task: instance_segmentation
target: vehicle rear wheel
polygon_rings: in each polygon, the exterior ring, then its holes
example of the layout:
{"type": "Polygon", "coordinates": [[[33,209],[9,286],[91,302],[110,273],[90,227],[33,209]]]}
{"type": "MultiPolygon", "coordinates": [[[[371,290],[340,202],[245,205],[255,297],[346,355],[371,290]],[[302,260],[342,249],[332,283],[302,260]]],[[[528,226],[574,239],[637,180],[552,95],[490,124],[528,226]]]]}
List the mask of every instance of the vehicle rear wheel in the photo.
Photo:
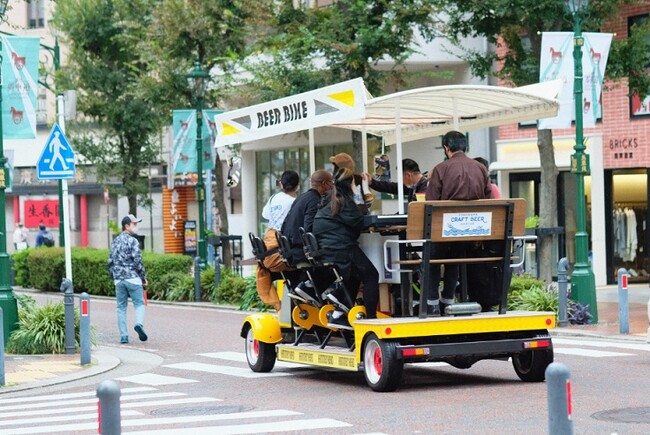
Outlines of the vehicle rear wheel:
{"type": "Polygon", "coordinates": [[[401,383],[403,368],[403,361],[397,359],[396,343],[394,342],[380,340],[373,334],[366,342],[364,348],[364,371],[367,384],[375,391],[382,392],[386,392],[395,391],[401,383]]]}
{"type": "Polygon", "coordinates": [[[541,382],[545,380],[545,371],[548,365],[553,362],[553,348],[528,351],[520,353],[517,355],[512,357],[513,366],[520,379],[526,382],[541,382]]]}
{"type": "Polygon", "coordinates": [[[274,366],[276,355],[276,349],[274,344],[264,343],[254,338],[253,330],[250,326],[246,334],[245,346],[245,350],[248,363],[252,371],[257,372],[270,372],[274,366]]]}

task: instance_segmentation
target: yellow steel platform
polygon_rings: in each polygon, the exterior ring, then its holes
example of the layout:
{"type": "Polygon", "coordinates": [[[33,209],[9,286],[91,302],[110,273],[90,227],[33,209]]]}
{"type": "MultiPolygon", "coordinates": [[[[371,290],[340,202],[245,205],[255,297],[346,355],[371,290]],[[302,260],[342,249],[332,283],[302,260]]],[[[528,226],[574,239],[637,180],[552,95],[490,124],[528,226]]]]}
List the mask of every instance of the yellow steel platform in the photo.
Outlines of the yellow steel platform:
{"type": "Polygon", "coordinates": [[[358,371],[358,365],[356,361],[355,352],[339,346],[329,346],[324,349],[320,349],[319,346],[313,344],[285,345],[277,345],[277,360],[319,366],[351,371],[358,371]]]}

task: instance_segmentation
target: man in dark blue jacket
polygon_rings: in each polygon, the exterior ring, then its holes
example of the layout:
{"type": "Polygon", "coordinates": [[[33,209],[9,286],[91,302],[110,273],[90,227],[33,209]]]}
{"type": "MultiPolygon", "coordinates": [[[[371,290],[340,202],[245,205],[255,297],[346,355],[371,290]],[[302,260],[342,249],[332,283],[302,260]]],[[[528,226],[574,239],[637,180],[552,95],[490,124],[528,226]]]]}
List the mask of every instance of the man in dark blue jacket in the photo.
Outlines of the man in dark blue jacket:
{"type": "Polygon", "coordinates": [[[306,232],[312,232],[313,222],[321,201],[322,196],[332,187],[332,174],[325,170],[317,170],[312,175],[310,180],[311,188],[297,197],[293,203],[289,212],[285,219],[281,229],[282,234],[287,237],[291,245],[291,263],[295,263],[306,260],[303,249],[303,245],[299,230],[300,227],[304,228],[306,232]]]}
{"type": "MultiPolygon", "coordinates": [[[[402,159],[403,185],[403,190],[405,198],[408,202],[416,201],[416,194],[420,193],[424,194],[427,189],[427,181],[428,183],[427,173],[421,173],[417,162],[408,158],[402,159]]],[[[382,181],[374,179],[369,173],[364,173],[363,176],[369,184],[370,188],[380,192],[398,194],[398,183],[390,181],[382,181]]]]}

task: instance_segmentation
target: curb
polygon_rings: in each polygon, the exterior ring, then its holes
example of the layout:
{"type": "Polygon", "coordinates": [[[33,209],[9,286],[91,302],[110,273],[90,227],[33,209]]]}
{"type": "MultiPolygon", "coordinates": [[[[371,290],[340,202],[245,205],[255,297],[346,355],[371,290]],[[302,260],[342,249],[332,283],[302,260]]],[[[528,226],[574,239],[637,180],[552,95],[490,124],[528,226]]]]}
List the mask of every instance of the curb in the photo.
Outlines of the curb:
{"type": "Polygon", "coordinates": [[[52,378],[26,384],[0,388],[0,395],[14,392],[23,391],[66,383],[87,378],[113,370],[121,364],[121,360],[117,357],[101,349],[95,351],[92,358],[93,364],[89,367],[83,370],[77,372],[54,377],[52,378]]]}
{"type": "Polygon", "coordinates": [[[625,342],[637,342],[650,344],[650,342],[645,335],[637,335],[629,334],[625,335],[621,334],[608,334],[590,330],[583,331],[572,328],[569,329],[565,327],[557,327],[549,331],[549,332],[552,337],[586,337],[598,339],[615,340],[625,342]]]}

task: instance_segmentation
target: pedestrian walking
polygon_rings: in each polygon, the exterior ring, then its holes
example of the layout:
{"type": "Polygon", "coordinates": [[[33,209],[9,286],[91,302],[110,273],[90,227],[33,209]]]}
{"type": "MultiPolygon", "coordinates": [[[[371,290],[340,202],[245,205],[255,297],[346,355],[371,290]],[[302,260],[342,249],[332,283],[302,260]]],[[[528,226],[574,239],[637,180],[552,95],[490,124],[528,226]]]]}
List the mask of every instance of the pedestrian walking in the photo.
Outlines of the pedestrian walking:
{"type": "Polygon", "coordinates": [[[28,246],[27,231],[21,221],[17,224],[13,234],[13,238],[14,248],[17,250],[22,250],[27,248],[28,246]]]}
{"type": "Polygon", "coordinates": [[[141,341],[146,341],[148,337],[144,329],[145,306],[144,301],[144,288],[147,284],[146,275],[138,242],[136,238],[137,232],[137,224],[142,221],[130,213],[122,219],[122,232],[113,240],[108,262],[109,274],[115,285],[117,309],[117,322],[120,335],[120,343],[128,343],[127,314],[128,298],[131,298],[136,313],[136,321],[134,329],[141,341]]]}

